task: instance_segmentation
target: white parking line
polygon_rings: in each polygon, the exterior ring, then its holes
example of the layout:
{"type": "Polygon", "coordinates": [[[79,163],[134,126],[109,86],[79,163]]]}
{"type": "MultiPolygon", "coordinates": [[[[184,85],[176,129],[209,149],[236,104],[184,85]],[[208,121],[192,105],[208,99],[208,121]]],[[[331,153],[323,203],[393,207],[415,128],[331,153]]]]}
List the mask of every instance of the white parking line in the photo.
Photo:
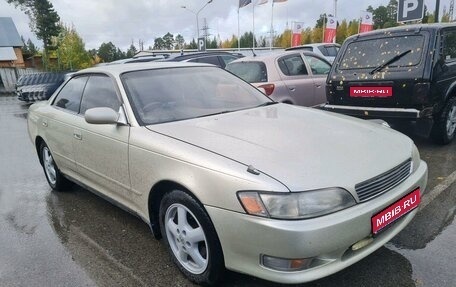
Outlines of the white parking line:
{"type": "Polygon", "coordinates": [[[456,181],[456,170],[451,174],[446,178],[446,179],[436,186],[429,192],[425,193],[421,201],[421,203],[418,210],[420,211],[423,209],[430,203],[438,196],[449,187],[456,181]]]}

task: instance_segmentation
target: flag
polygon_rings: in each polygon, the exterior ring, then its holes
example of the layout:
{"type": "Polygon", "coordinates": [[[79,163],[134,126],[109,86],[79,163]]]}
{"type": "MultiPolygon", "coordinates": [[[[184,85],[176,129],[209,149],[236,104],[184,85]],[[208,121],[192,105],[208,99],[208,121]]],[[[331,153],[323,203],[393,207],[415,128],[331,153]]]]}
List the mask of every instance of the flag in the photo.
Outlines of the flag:
{"type": "Polygon", "coordinates": [[[253,2],[250,0],[239,0],[239,8],[242,8],[246,6],[251,3],[253,2]]]}
{"type": "Polygon", "coordinates": [[[304,22],[293,22],[293,26],[292,31],[293,29],[293,34],[298,33],[300,34],[302,31],[304,27],[304,22]]]}
{"type": "Polygon", "coordinates": [[[336,35],[337,25],[337,20],[335,17],[331,16],[327,16],[327,19],[325,33],[324,41],[322,42],[329,43],[333,43],[335,39],[336,35]]]}
{"type": "Polygon", "coordinates": [[[299,46],[301,43],[301,35],[304,25],[304,23],[302,22],[293,22],[292,31],[293,32],[292,39],[292,47],[299,46]]]}
{"type": "Polygon", "coordinates": [[[260,5],[268,3],[269,0],[258,0],[256,3],[256,5],[260,5]]]}
{"type": "Polygon", "coordinates": [[[360,33],[367,32],[373,30],[373,17],[372,13],[365,11],[361,11],[361,16],[360,29],[360,33]]]}

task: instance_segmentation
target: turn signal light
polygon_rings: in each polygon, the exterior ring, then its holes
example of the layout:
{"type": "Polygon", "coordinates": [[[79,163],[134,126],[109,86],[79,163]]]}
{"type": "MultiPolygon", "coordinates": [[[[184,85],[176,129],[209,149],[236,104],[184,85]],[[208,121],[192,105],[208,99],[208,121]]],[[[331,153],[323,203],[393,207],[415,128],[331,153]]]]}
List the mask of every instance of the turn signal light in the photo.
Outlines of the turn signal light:
{"type": "Polygon", "coordinates": [[[264,255],[263,255],[261,259],[262,265],[268,268],[270,268],[274,270],[291,272],[292,271],[297,271],[304,270],[309,268],[313,260],[313,258],[294,259],[290,259],[280,258],[264,255]]]}
{"type": "Polygon", "coordinates": [[[257,88],[262,88],[264,89],[267,96],[270,96],[273,92],[275,88],[275,85],[273,84],[263,84],[265,85],[261,85],[257,88]]]}
{"type": "Polygon", "coordinates": [[[264,205],[258,193],[254,192],[244,192],[238,194],[240,200],[244,208],[248,214],[250,214],[262,216],[267,216],[268,214],[264,205]]]}

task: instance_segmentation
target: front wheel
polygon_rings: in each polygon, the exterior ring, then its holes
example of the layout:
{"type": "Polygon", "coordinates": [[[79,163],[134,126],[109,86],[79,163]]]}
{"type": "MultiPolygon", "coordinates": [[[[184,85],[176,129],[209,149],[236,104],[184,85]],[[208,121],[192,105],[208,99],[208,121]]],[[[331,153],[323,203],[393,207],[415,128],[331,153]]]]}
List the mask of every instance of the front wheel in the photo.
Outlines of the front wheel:
{"type": "Polygon", "coordinates": [[[451,142],[455,136],[456,130],[456,98],[450,98],[445,106],[439,119],[437,119],[434,125],[431,136],[435,142],[442,144],[447,144],[451,142]]]}
{"type": "Polygon", "coordinates": [[[160,206],[160,227],[165,242],[173,261],[184,275],[197,284],[212,285],[216,283],[224,270],[224,262],[222,250],[214,227],[204,208],[192,197],[183,191],[175,190],[163,196],[160,206]]]}
{"type": "Polygon", "coordinates": [[[53,190],[62,191],[69,187],[71,184],[62,174],[55,163],[54,159],[48,146],[43,142],[42,142],[40,146],[40,155],[41,161],[46,178],[49,184],[53,190]]]}

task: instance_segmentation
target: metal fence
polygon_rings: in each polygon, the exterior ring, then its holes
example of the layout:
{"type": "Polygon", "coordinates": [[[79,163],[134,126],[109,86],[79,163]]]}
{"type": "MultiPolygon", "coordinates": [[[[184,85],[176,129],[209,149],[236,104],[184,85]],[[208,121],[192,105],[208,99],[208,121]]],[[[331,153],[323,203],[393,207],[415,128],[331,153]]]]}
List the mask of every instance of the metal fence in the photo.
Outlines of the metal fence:
{"type": "Polygon", "coordinates": [[[24,74],[36,73],[40,72],[36,69],[30,68],[0,68],[0,94],[3,93],[11,93],[15,91],[16,83],[20,76],[24,74]]]}

